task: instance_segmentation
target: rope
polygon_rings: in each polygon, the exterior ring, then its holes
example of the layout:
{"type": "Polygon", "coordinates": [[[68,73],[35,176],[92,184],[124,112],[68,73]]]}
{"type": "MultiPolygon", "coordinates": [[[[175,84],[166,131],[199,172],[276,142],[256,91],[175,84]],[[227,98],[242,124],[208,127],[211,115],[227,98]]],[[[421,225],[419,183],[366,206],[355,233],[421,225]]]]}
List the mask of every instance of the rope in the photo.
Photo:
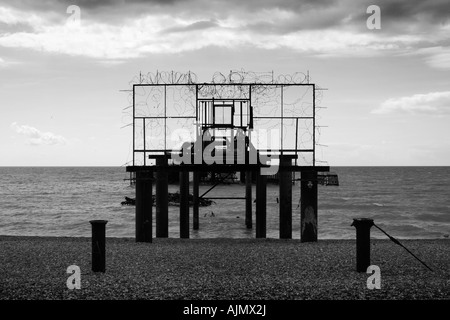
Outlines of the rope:
{"type": "Polygon", "coordinates": [[[408,249],[403,245],[396,239],[388,234],[383,230],[375,224],[372,224],[381,231],[387,236],[388,236],[390,240],[391,240],[396,244],[402,247],[416,259],[420,262],[431,271],[433,272],[433,270],[421,260],[416,256],[408,249]]]}

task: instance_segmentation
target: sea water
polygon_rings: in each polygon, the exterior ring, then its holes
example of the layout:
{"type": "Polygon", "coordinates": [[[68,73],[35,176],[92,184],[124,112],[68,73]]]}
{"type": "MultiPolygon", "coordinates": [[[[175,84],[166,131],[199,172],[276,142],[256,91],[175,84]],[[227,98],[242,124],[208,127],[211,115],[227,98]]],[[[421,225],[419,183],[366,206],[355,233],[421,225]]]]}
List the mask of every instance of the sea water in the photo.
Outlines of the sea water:
{"type": "MultiPolygon", "coordinates": [[[[135,191],[128,181],[123,180],[128,177],[124,167],[0,167],[0,235],[60,236],[83,237],[91,236],[90,220],[100,219],[107,220],[106,233],[108,237],[135,237],[135,206],[121,206],[125,196],[134,197],[135,191]]],[[[338,174],[340,186],[319,186],[318,213],[318,239],[355,239],[355,229],[351,225],[353,218],[373,218],[376,224],[394,237],[415,239],[446,238],[450,233],[450,167],[332,167],[331,171],[338,174]]],[[[192,206],[190,210],[191,238],[255,238],[255,229],[247,229],[245,225],[245,199],[221,199],[209,206],[199,208],[200,230],[192,230],[192,206]]],[[[267,188],[267,238],[279,238],[279,222],[278,185],[268,183],[267,188]]],[[[292,206],[293,210],[292,233],[294,239],[300,239],[300,186],[298,182],[293,187],[292,206]]],[[[209,197],[232,196],[241,197],[245,195],[245,184],[236,183],[218,186],[208,193],[209,197]]],[[[169,237],[179,238],[179,206],[169,206],[169,237]]],[[[371,237],[376,238],[387,238],[379,230],[372,228],[371,237]]],[[[169,185],[169,192],[179,191],[178,185],[169,185]]],[[[200,195],[212,186],[200,185],[200,195]]],[[[253,203],[253,225],[255,226],[255,203],[253,203]]],[[[153,224],[155,224],[155,210],[153,210],[153,224]]],[[[253,186],[253,200],[255,197],[255,186],[253,186]]]]}

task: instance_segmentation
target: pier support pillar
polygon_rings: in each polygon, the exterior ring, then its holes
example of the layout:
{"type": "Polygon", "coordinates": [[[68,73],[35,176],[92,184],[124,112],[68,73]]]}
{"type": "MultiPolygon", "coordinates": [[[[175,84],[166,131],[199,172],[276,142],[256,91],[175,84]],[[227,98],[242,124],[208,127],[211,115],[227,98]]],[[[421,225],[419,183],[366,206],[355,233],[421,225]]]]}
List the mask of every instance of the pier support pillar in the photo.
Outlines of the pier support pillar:
{"type": "Polygon", "coordinates": [[[262,175],[259,170],[256,180],[256,238],[266,238],[266,200],[267,196],[266,183],[267,179],[266,175],[262,175]]]}
{"type": "Polygon", "coordinates": [[[193,230],[198,230],[199,228],[199,182],[200,172],[194,172],[193,175],[193,230]]]}
{"type": "Polygon", "coordinates": [[[180,231],[180,238],[189,238],[189,171],[181,171],[180,174],[180,231]]]}
{"type": "Polygon", "coordinates": [[[246,193],[246,210],[245,223],[247,228],[250,229],[252,228],[252,172],[250,171],[246,171],[245,173],[246,193]]]}
{"type": "Polygon", "coordinates": [[[301,242],[316,242],[318,238],[317,230],[318,220],[318,202],[317,171],[302,171],[301,174],[301,242]]]}
{"type": "MultiPolygon", "coordinates": [[[[280,239],[292,239],[292,171],[279,170],[279,225],[280,239]]],[[[292,166],[292,158],[288,156],[280,156],[280,167],[284,167],[289,168],[292,166]]]]}
{"type": "Polygon", "coordinates": [[[135,212],[136,216],[135,221],[136,242],[152,242],[152,188],[153,172],[149,171],[136,171],[136,191],[135,212]]]}
{"type": "Polygon", "coordinates": [[[167,166],[167,158],[164,154],[164,156],[158,156],[156,159],[156,165],[159,166],[158,170],[156,173],[156,233],[156,237],[167,238],[168,236],[168,173],[165,167],[167,166]]]}

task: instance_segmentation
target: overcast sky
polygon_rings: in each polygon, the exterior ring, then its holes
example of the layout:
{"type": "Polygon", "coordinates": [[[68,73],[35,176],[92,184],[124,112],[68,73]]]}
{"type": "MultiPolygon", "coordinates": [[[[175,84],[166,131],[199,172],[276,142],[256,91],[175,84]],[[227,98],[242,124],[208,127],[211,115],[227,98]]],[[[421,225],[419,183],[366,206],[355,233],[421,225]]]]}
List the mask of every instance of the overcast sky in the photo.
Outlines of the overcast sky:
{"type": "Polygon", "coordinates": [[[128,89],[130,80],[141,72],[169,71],[194,72],[202,82],[209,81],[216,70],[227,74],[230,70],[273,71],[276,75],[309,71],[312,82],[327,89],[322,99],[319,124],[328,127],[322,128],[319,143],[328,146],[318,148],[317,159],[326,161],[330,166],[351,165],[450,165],[450,2],[442,0],[352,1],[277,1],[273,0],[229,1],[194,0],[150,1],[2,1],[0,5],[0,165],[5,166],[120,166],[131,160],[131,129],[124,126],[131,121],[122,112],[129,104],[126,93],[118,90],[128,89]],[[381,29],[368,29],[366,21],[373,14],[365,12],[371,4],[381,8],[381,29]],[[78,24],[75,12],[67,9],[71,4],[80,7],[80,19],[78,24]]]}

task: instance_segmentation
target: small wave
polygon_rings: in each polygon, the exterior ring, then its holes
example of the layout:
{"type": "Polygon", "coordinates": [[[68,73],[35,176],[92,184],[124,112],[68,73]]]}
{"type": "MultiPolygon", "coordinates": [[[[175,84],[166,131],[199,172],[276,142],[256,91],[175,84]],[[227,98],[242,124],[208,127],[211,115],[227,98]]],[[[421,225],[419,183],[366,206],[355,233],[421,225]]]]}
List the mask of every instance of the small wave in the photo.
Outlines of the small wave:
{"type": "Polygon", "coordinates": [[[444,214],[426,213],[423,213],[415,215],[415,219],[421,221],[427,221],[445,223],[450,223],[450,217],[448,214],[444,214]]]}
{"type": "Polygon", "coordinates": [[[386,205],[383,204],[374,202],[373,205],[380,207],[384,207],[386,205]]]}

